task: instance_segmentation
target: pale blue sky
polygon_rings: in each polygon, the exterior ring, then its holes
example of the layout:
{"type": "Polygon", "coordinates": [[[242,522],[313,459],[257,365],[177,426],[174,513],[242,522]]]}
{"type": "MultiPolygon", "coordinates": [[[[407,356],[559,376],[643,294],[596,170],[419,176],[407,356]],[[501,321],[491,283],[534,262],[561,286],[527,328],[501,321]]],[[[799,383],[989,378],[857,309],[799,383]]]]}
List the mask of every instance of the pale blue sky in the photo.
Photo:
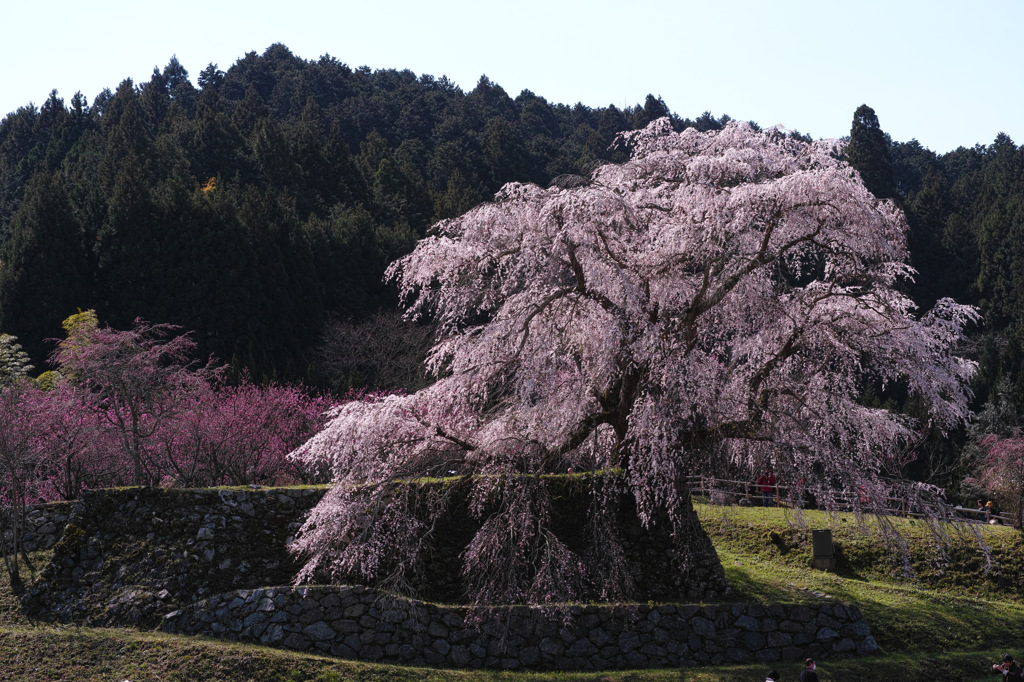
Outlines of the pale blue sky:
{"type": "Polygon", "coordinates": [[[820,138],[848,135],[854,109],[864,102],[875,108],[883,128],[897,140],[915,138],[936,152],[991,142],[1001,130],[1024,144],[1024,0],[807,2],[651,0],[570,2],[526,0],[505,3],[447,0],[276,1],[179,0],[172,3],[52,0],[46,3],[6,2],[0,13],[0,116],[30,102],[40,104],[55,87],[66,101],[79,89],[91,100],[105,87],[113,89],[126,77],[144,81],[175,54],[193,79],[211,61],[226,70],[238,57],[280,41],[305,60],[327,53],[353,67],[398,68],[447,77],[468,91],[484,73],[514,97],[525,87],[553,102],[596,106],[637,104],[649,93],[662,96],[674,113],[694,118],[705,110],[767,125],[780,124],[820,138]]]}

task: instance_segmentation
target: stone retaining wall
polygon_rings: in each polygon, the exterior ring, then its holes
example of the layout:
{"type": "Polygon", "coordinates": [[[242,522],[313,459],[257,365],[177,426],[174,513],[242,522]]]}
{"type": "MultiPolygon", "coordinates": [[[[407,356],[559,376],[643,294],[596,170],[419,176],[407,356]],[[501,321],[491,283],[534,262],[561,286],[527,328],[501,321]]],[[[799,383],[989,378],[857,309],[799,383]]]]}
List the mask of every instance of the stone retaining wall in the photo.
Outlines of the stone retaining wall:
{"type": "Polygon", "coordinates": [[[299,566],[285,548],[310,508],[318,502],[325,490],[296,488],[180,490],[129,488],[124,489],[86,491],[72,507],[50,563],[21,599],[28,615],[36,618],[101,626],[156,626],[169,611],[228,590],[289,583],[299,566]]]}
{"type": "Polygon", "coordinates": [[[391,596],[362,586],[323,586],[319,587],[282,587],[235,591],[211,597],[165,616],[162,628],[167,633],[198,634],[367,661],[383,661],[413,665],[523,669],[597,669],[675,667],[713,664],[799,660],[809,656],[820,659],[877,653],[878,647],[857,606],[839,604],[603,606],[574,606],[565,608],[511,607],[498,610],[481,624],[473,625],[468,608],[443,607],[391,596]]]}
{"type": "MultiPolygon", "coordinates": [[[[682,599],[659,599],[665,606],[533,608],[511,607],[475,614],[465,607],[443,606],[401,598],[363,586],[261,587],[288,583],[297,567],[285,547],[309,509],[320,499],[324,489],[160,490],[135,488],[87,492],[78,503],[30,511],[27,538],[33,548],[49,547],[62,529],[50,564],[22,598],[27,613],[34,617],[99,625],[158,626],[168,632],[207,635],[362,660],[438,666],[525,669],[597,669],[670,667],[733,662],[763,662],[874,653],[878,647],[856,607],[835,604],[694,606],[671,603],[682,599]]],[[[635,539],[632,548],[649,577],[645,582],[655,594],[673,589],[660,568],[672,551],[653,534],[635,539]]]]}
{"type": "Polygon", "coordinates": [[[29,508],[26,515],[26,524],[22,538],[25,550],[29,552],[48,549],[54,546],[62,535],[72,507],[72,502],[55,502],[55,503],[35,505],[29,508]]]}
{"type": "MultiPolygon", "coordinates": [[[[53,559],[22,599],[27,613],[35,618],[102,626],[156,626],[167,613],[218,593],[290,583],[301,564],[287,550],[287,544],[327,488],[254,488],[189,490],[142,488],[86,491],[59,521],[43,522],[44,514],[30,515],[30,522],[39,521],[38,532],[65,531],[55,546],[52,534],[45,536],[45,547],[54,546],[53,559]]],[[[671,602],[715,599],[725,590],[724,574],[705,531],[697,523],[684,541],[674,539],[666,522],[644,530],[632,508],[625,503],[620,510],[628,572],[635,591],[632,599],[671,602]],[[680,552],[689,552],[686,573],[678,569],[680,552]]],[[[435,530],[438,543],[431,561],[425,563],[422,574],[409,576],[418,598],[440,603],[465,604],[465,587],[460,556],[480,525],[453,502],[452,509],[435,530]]],[[[585,525],[579,511],[586,508],[586,486],[573,479],[550,484],[561,491],[554,509],[562,536],[571,542],[585,525]]],[[[426,499],[431,493],[428,486],[418,486],[426,499]]]]}

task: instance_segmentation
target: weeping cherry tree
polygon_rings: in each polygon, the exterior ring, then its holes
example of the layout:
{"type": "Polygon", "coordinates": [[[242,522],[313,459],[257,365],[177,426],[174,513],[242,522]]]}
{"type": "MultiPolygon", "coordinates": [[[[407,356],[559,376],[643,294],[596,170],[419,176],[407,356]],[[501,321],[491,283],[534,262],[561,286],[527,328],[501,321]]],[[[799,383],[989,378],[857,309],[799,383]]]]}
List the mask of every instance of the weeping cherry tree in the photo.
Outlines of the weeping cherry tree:
{"type": "Polygon", "coordinates": [[[766,465],[797,475],[825,506],[844,490],[887,491],[883,476],[900,466],[924,427],[955,428],[969,419],[967,382],[975,365],[954,355],[954,345],[977,313],[947,298],[922,315],[898,287],[915,273],[908,264],[905,217],[891,202],[873,198],[834,140],[808,143],[736,122],[717,132],[674,131],[665,118],[622,138],[631,148],[631,160],[549,188],[511,182],[489,202],[441,224],[411,254],[392,264],[387,274],[399,287],[410,319],[431,318],[440,330],[426,364],[437,382],[414,394],[346,404],[336,409],[328,426],[291,455],[333,473],[334,486],[310,515],[293,547],[307,562],[298,580],[319,576],[376,578],[413,569],[430,550],[435,520],[402,502],[403,484],[427,476],[462,476],[479,529],[461,555],[466,583],[475,603],[541,602],[585,596],[588,583],[604,596],[628,595],[630,586],[617,516],[622,499],[630,500],[643,524],[668,523],[677,542],[679,571],[684,580],[711,553],[718,577],[699,577],[706,591],[725,579],[692,507],[685,478],[713,461],[752,471],[766,465]],[[571,549],[551,529],[551,474],[570,470],[593,489],[586,513],[587,548],[571,549]],[[899,387],[927,404],[927,425],[858,400],[867,384],[899,387]]]}

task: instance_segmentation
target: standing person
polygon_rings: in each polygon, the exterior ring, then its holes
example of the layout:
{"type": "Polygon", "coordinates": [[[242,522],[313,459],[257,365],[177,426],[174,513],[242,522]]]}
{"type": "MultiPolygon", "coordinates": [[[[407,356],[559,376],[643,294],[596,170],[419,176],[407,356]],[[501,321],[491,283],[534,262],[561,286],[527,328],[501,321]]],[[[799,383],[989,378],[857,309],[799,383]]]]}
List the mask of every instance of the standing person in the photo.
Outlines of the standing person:
{"type": "Polygon", "coordinates": [[[765,682],[779,682],[779,673],[773,669],[767,674],[765,682]]]}
{"type": "Polygon", "coordinates": [[[996,513],[995,506],[992,500],[988,500],[985,506],[986,512],[986,520],[991,521],[993,515],[996,513]]]}
{"type": "Polygon", "coordinates": [[[1024,672],[1020,666],[1014,661],[1011,655],[1008,653],[1002,657],[1002,663],[993,664],[992,669],[994,673],[1002,674],[1004,678],[1004,682],[1020,682],[1024,681],[1024,672]]]}
{"type": "Polygon", "coordinates": [[[816,665],[813,658],[807,658],[805,661],[805,666],[800,675],[799,682],[819,682],[819,679],[816,673],[816,665]]]}
{"type": "Polygon", "coordinates": [[[776,480],[772,471],[768,468],[757,481],[762,500],[762,506],[769,507],[775,505],[773,500],[776,480]]]}

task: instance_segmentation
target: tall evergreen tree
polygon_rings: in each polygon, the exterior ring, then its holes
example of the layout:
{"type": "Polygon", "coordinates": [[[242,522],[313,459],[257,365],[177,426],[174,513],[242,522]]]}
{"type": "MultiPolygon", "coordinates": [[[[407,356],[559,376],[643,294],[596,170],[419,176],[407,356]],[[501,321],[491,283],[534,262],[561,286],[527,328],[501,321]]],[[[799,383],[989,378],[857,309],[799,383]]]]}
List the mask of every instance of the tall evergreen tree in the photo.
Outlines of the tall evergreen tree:
{"type": "Polygon", "coordinates": [[[37,366],[41,367],[50,349],[44,340],[61,336],[61,322],[69,311],[89,305],[92,300],[91,260],[85,246],[83,230],[74,218],[72,209],[59,180],[52,174],[42,172],[33,177],[11,228],[11,235],[0,250],[0,328],[22,339],[26,350],[37,366]]]}
{"type": "Polygon", "coordinates": [[[864,104],[857,108],[854,115],[847,152],[848,161],[860,174],[868,190],[880,198],[897,198],[896,184],[890,151],[891,142],[889,136],[882,131],[877,116],[872,108],[864,104]]]}

